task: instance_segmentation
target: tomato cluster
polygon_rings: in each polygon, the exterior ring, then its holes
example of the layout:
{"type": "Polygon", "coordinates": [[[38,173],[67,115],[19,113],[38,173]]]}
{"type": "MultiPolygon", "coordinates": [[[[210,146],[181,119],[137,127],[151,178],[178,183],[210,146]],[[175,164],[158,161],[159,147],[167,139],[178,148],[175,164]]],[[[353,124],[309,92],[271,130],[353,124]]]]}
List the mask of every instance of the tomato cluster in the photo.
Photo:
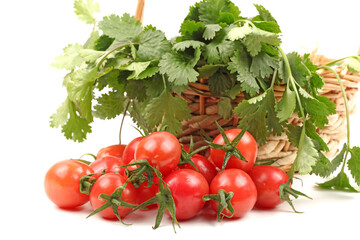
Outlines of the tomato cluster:
{"type": "Polygon", "coordinates": [[[178,221],[190,219],[198,215],[205,206],[211,207],[216,214],[219,221],[224,218],[238,218],[242,217],[255,207],[267,209],[273,208],[282,202],[278,188],[288,182],[288,176],[277,168],[267,165],[255,165],[257,150],[257,143],[251,134],[240,129],[232,129],[227,131],[223,131],[209,144],[208,157],[199,154],[199,151],[193,151],[193,145],[182,145],[174,135],[163,131],[155,132],[145,137],[134,138],[128,145],[117,144],[99,150],[94,161],[88,165],[78,160],[66,160],[57,163],[49,169],[45,177],[45,191],[51,201],[61,208],[72,208],[80,206],[89,201],[94,211],[89,215],[98,214],[106,219],[123,218],[134,211],[154,208],[158,208],[158,214],[155,229],[160,223],[162,214],[167,213],[172,217],[174,224],[178,221]]]}

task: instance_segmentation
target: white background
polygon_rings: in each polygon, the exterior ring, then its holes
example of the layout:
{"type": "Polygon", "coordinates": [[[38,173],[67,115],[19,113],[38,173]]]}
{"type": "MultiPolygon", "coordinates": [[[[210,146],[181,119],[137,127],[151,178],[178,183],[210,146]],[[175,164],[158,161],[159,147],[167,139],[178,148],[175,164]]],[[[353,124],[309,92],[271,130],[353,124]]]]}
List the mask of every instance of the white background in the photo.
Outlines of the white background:
{"type": "MultiPolygon", "coordinates": [[[[305,213],[299,214],[293,213],[288,205],[284,204],[272,211],[264,211],[254,210],[241,219],[217,223],[208,210],[195,219],[181,223],[181,227],[174,235],[169,219],[165,218],[160,228],[153,231],[155,213],[137,214],[125,220],[133,226],[126,227],[115,221],[106,221],[97,216],[85,219],[91,209],[88,204],[76,211],[66,211],[58,209],[47,198],[43,189],[43,179],[48,168],[56,162],[64,159],[80,157],[84,153],[95,153],[102,147],[117,143],[120,118],[110,121],[95,120],[92,126],[93,132],[84,143],[76,143],[66,140],[58,129],[49,128],[49,118],[66,97],[66,92],[62,85],[62,78],[66,72],[49,67],[51,63],[68,43],[85,42],[91,27],[79,21],[73,12],[73,1],[17,0],[19,1],[3,1],[0,8],[0,67],[1,71],[0,100],[1,171],[0,186],[0,216],[2,221],[0,233],[0,239],[85,239],[112,238],[117,239],[132,238],[137,239],[134,234],[162,239],[189,239],[195,235],[211,239],[221,236],[232,236],[239,240],[245,236],[257,239],[264,237],[272,239],[279,238],[306,239],[318,237],[327,238],[353,236],[358,233],[358,222],[360,211],[360,194],[321,191],[313,187],[320,180],[312,176],[303,176],[303,186],[298,182],[295,187],[311,196],[313,200],[302,198],[294,201],[296,208],[305,213]]],[[[278,21],[283,33],[283,49],[287,52],[293,51],[308,52],[319,46],[319,52],[337,58],[356,54],[360,43],[359,20],[359,5],[357,0],[327,1],[312,0],[292,1],[248,1],[234,0],[235,4],[242,10],[242,15],[250,17],[256,14],[254,3],[263,4],[278,21]]],[[[165,32],[169,39],[177,34],[180,24],[187,13],[188,9],[196,1],[168,0],[146,0],[144,24],[152,24],[165,32]]],[[[100,0],[102,13],[98,15],[98,19],[107,14],[116,13],[120,15],[125,12],[135,14],[136,0],[100,0]]],[[[360,116],[358,111],[352,118],[352,145],[360,145],[359,130],[357,126],[360,116]]],[[[132,128],[132,123],[127,118],[122,141],[126,143],[139,134],[132,128]]]]}

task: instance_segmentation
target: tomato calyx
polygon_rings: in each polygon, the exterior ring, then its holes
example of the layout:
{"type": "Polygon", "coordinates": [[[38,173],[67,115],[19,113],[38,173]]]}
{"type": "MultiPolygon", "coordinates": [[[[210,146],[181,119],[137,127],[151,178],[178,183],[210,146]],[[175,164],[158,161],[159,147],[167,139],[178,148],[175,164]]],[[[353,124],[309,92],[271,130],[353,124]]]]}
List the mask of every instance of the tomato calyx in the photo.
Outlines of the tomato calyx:
{"type": "Polygon", "coordinates": [[[101,194],[99,195],[99,199],[103,199],[107,201],[101,206],[88,215],[87,218],[88,218],[110,207],[112,208],[113,212],[121,223],[125,225],[132,225],[130,224],[124,223],[120,216],[119,215],[118,207],[120,206],[130,208],[134,208],[139,206],[125,201],[121,199],[122,192],[123,192],[127,185],[130,180],[131,179],[127,179],[127,181],[122,185],[115,189],[113,193],[109,195],[110,194],[101,194]]]}
{"type": "Polygon", "coordinates": [[[155,225],[151,228],[156,229],[160,226],[164,214],[167,209],[172,219],[172,224],[175,234],[176,232],[175,223],[180,229],[180,226],[176,218],[176,209],[174,200],[172,196],[172,194],[168,186],[167,185],[160,176],[160,172],[159,171],[157,175],[159,178],[159,191],[155,196],[144,202],[140,204],[136,207],[130,212],[127,214],[130,214],[135,211],[139,209],[145,209],[147,205],[148,206],[154,204],[158,204],[158,210],[156,218],[155,225]]]}
{"type": "Polygon", "coordinates": [[[92,174],[85,175],[80,178],[80,192],[86,194],[86,195],[90,195],[90,190],[91,192],[92,187],[97,180],[98,179],[92,176],[97,175],[104,175],[105,173],[105,169],[100,173],[90,173],[92,174]]]}
{"type": "Polygon", "coordinates": [[[189,149],[187,152],[182,145],[181,151],[181,155],[180,160],[178,164],[178,166],[188,163],[193,167],[194,167],[197,172],[199,172],[198,168],[196,167],[194,163],[191,159],[193,156],[206,149],[210,147],[208,146],[203,146],[195,150],[194,149],[193,139],[191,135],[189,149]]]}
{"type": "Polygon", "coordinates": [[[286,183],[280,185],[279,187],[279,191],[280,199],[287,202],[291,207],[295,213],[303,213],[298,211],[297,211],[294,206],[291,199],[290,200],[290,195],[296,198],[294,199],[296,199],[300,196],[307,197],[305,198],[312,199],[312,198],[299,191],[294,189],[290,186],[293,180],[293,178],[289,178],[286,183]]]}
{"type": "Polygon", "coordinates": [[[204,195],[202,199],[204,200],[202,201],[207,201],[212,200],[218,202],[219,204],[217,212],[217,221],[220,222],[221,222],[224,217],[231,218],[234,214],[235,211],[231,203],[231,200],[234,195],[234,193],[232,192],[226,192],[225,190],[221,189],[219,189],[218,194],[212,194],[204,195]],[[230,215],[222,213],[225,209],[230,215]]]}
{"type": "MultiPolygon", "coordinates": [[[[125,173],[128,178],[131,182],[135,188],[138,188],[141,184],[147,180],[148,180],[148,186],[146,187],[150,187],[153,183],[154,185],[153,179],[155,171],[155,169],[151,166],[147,160],[143,159],[141,159],[125,165],[119,166],[121,167],[125,167],[125,173]],[[137,166],[137,168],[130,170],[126,167],[130,167],[131,166],[137,166]]],[[[161,175],[160,172],[159,175],[161,175]]]]}
{"type": "Polygon", "coordinates": [[[244,135],[246,131],[245,129],[242,129],[240,133],[231,141],[230,141],[225,132],[223,128],[219,125],[217,121],[215,121],[216,124],[224,141],[224,145],[220,144],[217,144],[213,142],[206,140],[205,141],[209,146],[210,148],[214,149],[218,149],[224,151],[225,151],[224,159],[221,170],[224,170],[231,156],[233,156],[246,162],[247,162],[246,158],[244,157],[236,146],[244,135]]]}

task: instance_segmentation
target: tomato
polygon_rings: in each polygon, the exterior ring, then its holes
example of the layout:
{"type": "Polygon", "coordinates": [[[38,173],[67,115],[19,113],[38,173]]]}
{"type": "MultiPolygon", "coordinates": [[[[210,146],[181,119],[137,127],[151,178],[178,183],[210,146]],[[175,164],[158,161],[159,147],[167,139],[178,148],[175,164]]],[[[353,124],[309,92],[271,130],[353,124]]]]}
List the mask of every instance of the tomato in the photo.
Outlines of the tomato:
{"type": "MultiPolygon", "coordinates": [[[[191,157],[191,159],[198,170],[205,178],[207,180],[208,184],[210,184],[212,180],[216,175],[218,171],[217,170],[214,164],[212,163],[206,158],[201,155],[197,154],[195,154],[195,155],[191,157]]],[[[196,170],[190,163],[186,163],[179,166],[182,169],[189,169],[196,170]]]]}
{"type": "Polygon", "coordinates": [[[82,205],[89,201],[89,196],[80,192],[80,177],[93,173],[93,170],[87,165],[81,162],[74,160],[65,160],[59,162],[55,164],[47,171],[44,182],[45,191],[49,199],[55,204],[61,208],[74,208],[82,205]]]}
{"type": "Polygon", "coordinates": [[[205,203],[202,199],[203,196],[209,193],[209,185],[206,180],[204,176],[197,172],[193,170],[187,169],[180,169],[173,172],[165,177],[164,180],[167,184],[172,194],[175,203],[176,209],[176,216],[177,220],[184,220],[189,219],[195,216],[203,207],[205,203]]]}
{"type": "MultiPolygon", "coordinates": [[[[227,193],[231,192],[235,193],[230,201],[234,209],[234,214],[231,218],[239,218],[243,216],[253,208],[257,198],[257,192],[256,187],[254,183],[248,174],[242,170],[238,169],[226,169],[216,175],[212,181],[210,185],[210,194],[218,194],[219,189],[224,189],[227,193]]],[[[215,201],[211,200],[210,203],[211,207],[216,211],[218,210],[219,203],[215,201]]],[[[229,210],[224,209],[223,214],[230,216],[229,210]]]]}
{"type": "MultiPolygon", "coordinates": [[[[105,173],[110,173],[119,172],[122,170],[118,167],[124,165],[123,161],[119,158],[114,156],[108,155],[97,159],[89,165],[89,166],[93,169],[94,173],[103,173],[101,172],[105,171],[105,173]]],[[[100,174],[95,174],[97,175],[93,175],[93,177],[98,178],[102,175],[100,174]]]]}
{"type": "Polygon", "coordinates": [[[164,175],[166,175],[176,168],[180,160],[181,152],[181,146],[178,140],[175,136],[167,132],[161,131],[152,133],[143,139],[139,144],[136,150],[135,155],[135,159],[138,160],[144,159],[148,161],[150,165],[156,168],[164,175]]]}
{"type": "Polygon", "coordinates": [[[116,145],[111,145],[103,148],[99,150],[96,156],[97,159],[106,156],[114,156],[120,158],[122,158],[124,150],[125,150],[126,146],[127,145],[119,144],[114,144],[116,145]]]}
{"type": "Polygon", "coordinates": [[[124,163],[124,164],[128,164],[131,160],[133,160],[135,155],[135,151],[138,145],[143,138],[144,137],[138,137],[134,139],[125,147],[123,154],[122,159],[124,163]]]}
{"type": "Polygon", "coordinates": [[[282,202],[284,202],[280,199],[279,190],[279,186],[286,183],[289,178],[287,174],[281,170],[273,166],[265,165],[261,165],[253,167],[249,174],[256,186],[258,195],[257,200],[255,206],[261,208],[273,208],[282,202]]]}
{"type": "MultiPolygon", "coordinates": [[[[135,204],[139,204],[138,205],[146,201],[155,196],[158,191],[158,185],[159,179],[156,177],[154,177],[153,180],[154,183],[149,187],[148,186],[148,180],[146,180],[142,183],[139,186],[135,191],[136,197],[136,199],[135,204]]],[[[151,209],[156,207],[158,205],[156,204],[151,204],[146,207],[146,209],[151,209]]]]}
{"type": "MultiPolygon", "coordinates": [[[[246,172],[250,171],[254,164],[256,160],[257,152],[257,144],[254,138],[250,133],[246,131],[239,142],[236,146],[247,161],[247,162],[235,157],[236,156],[231,156],[225,168],[237,168],[242,170],[246,172]]],[[[217,167],[221,169],[224,161],[225,151],[218,149],[210,149],[210,155],[212,160],[217,167]]],[[[241,131],[241,129],[234,128],[226,131],[225,130],[225,134],[231,142],[241,131]]],[[[220,134],[213,139],[213,143],[223,145],[225,144],[224,140],[221,134],[220,134]]]]}
{"type": "MultiPolygon", "coordinates": [[[[111,195],[115,190],[117,188],[123,185],[126,181],[126,177],[115,173],[109,173],[99,177],[97,181],[94,184],[91,190],[90,195],[90,203],[93,209],[95,210],[103,205],[106,201],[100,198],[99,200],[100,194],[106,194],[111,195]]],[[[123,201],[134,204],[136,200],[135,189],[131,183],[129,182],[122,193],[121,198],[123,201]]],[[[117,218],[113,211],[111,207],[110,207],[98,213],[105,219],[115,219],[117,218]]],[[[118,210],[120,218],[124,217],[133,209],[121,206],[118,206],[118,210]]]]}

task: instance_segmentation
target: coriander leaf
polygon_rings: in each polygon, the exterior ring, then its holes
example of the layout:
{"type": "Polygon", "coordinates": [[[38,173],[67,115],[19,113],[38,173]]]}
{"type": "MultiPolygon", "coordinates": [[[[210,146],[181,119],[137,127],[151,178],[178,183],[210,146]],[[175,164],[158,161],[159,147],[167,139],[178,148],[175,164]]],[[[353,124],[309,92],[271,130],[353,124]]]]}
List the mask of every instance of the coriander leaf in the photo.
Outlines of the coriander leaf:
{"type": "Polygon", "coordinates": [[[170,51],[171,47],[170,43],[167,40],[164,33],[162,31],[151,29],[149,29],[140,34],[140,41],[137,53],[137,58],[142,61],[159,60],[160,60],[163,55],[164,54],[170,51]]]}
{"type": "Polygon", "coordinates": [[[318,151],[329,151],[327,144],[317,132],[317,129],[315,125],[310,121],[306,121],[305,125],[306,127],[306,132],[307,136],[308,136],[315,141],[314,142],[315,146],[318,151]]]}
{"type": "Polygon", "coordinates": [[[231,117],[232,113],[232,103],[230,98],[226,97],[221,97],[219,102],[218,103],[218,114],[224,119],[229,119],[231,117]]]}
{"type": "Polygon", "coordinates": [[[70,100],[76,102],[76,101],[80,101],[85,97],[86,93],[92,89],[92,86],[97,77],[97,69],[95,68],[90,69],[82,68],[71,73],[69,79],[68,77],[64,84],[66,87],[68,94],[70,100]]]}
{"type": "Polygon", "coordinates": [[[347,145],[345,143],[341,151],[334,157],[332,161],[331,161],[321,153],[320,152],[320,157],[319,159],[313,167],[312,173],[324,178],[327,177],[337,169],[344,160],[345,153],[347,149],[347,145]]]}
{"type": "Polygon", "coordinates": [[[239,27],[235,27],[230,30],[227,36],[231,41],[240,40],[238,39],[243,39],[244,37],[252,32],[252,29],[247,22],[243,26],[239,27]]]}
{"type": "MultiPolygon", "coordinates": [[[[301,57],[297,52],[291,52],[286,55],[290,65],[292,75],[296,81],[300,86],[304,86],[309,79],[309,74],[308,69],[307,69],[305,64],[303,64],[301,57]]],[[[284,66],[284,62],[282,61],[280,65],[280,69],[279,73],[284,82],[287,83],[287,82],[289,78],[288,72],[285,70],[284,66]]]]}
{"type": "Polygon", "coordinates": [[[137,79],[145,79],[153,76],[157,73],[159,72],[159,68],[157,67],[149,67],[146,69],[138,75],[137,79]]]}
{"type": "Polygon", "coordinates": [[[308,92],[313,92],[313,95],[317,94],[318,90],[323,88],[321,87],[323,87],[325,83],[323,79],[317,72],[318,69],[316,65],[313,64],[310,58],[310,54],[304,54],[302,61],[303,63],[310,72],[310,78],[309,80],[310,84],[306,84],[305,87],[306,87],[308,92]]]}
{"type": "Polygon", "coordinates": [[[354,147],[350,149],[351,157],[348,161],[348,163],[347,161],[348,167],[356,183],[360,186],[360,148],[358,147],[354,147]]]}
{"type": "Polygon", "coordinates": [[[100,12],[100,7],[98,3],[96,1],[92,0],[86,0],[86,4],[83,0],[75,0],[74,4],[75,14],[78,15],[78,18],[88,24],[95,24],[96,22],[96,18],[92,15],[95,14],[93,13],[100,12]]]}
{"type": "Polygon", "coordinates": [[[187,20],[185,20],[181,25],[180,30],[179,32],[184,36],[191,36],[196,32],[200,32],[202,33],[204,31],[205,27],[204,23],[200,22],[191,21],[187,20]]]}
{"type": "Polygon", "coordinates": [[[239,18],[240,11],[239,10],[231,1],[225,0],[210,0],[206,1],[200,2],[198,10],[199,15],[199,20],[205,24],[210,24],[219,23],[225,17],[223,13],[229,13],[226,15],[232,15],[232,18],[235,20],[239,18]]]}
{"type": "Polygon", "coordinates": [[[236,50],[234,56],[229,59],[231,60],[228,64],[228,69],[229,69],[231,73],[237,73],[237,80],[241,83],[242,91],[246,92],[247,93],[251,96],[255,96],[260,91],[260,87],[257,82],[255,77],[254,76],[250,71],[250,59],[245,50],[243,49],[238,49],[240,50],[236,50]]]}
{"type": "Polygon", "coordinates": [[[155,75],[146,80],[144,83],[146,87],[146,95],[149,96],[150,99],[157,97],[164,91],[164,85],[162,75],[158,74],[155,74],[155,75]]]}
{"type": "Polygon", "coordinates": [[[311,138],[306,135],[306,132],[304,127],[302,127],[301,135],[300,135],[299,139],[297,155],[295,160],[293,164],[294,164],[294,171],[298,171],[300,175],[301,174],[304,175],[309,173],[312,171],[312,167],[316,164],[316,161],[318,156],[318,152],[315,148],[315,146],[311,138]]]}
{"type": "Polygon", "coordinates": [[[102,94],[100,97],[96,98],[97,103],[94,107],[95,111],[94,112],[94,116],[101,119],[112,119],[124,112],[124,104],[125,98],[123,94],[117,91],[110,91],[110,92],[106,94],[102,94]]]}
{"type": "Polygon", "coordinates": [[[349,179],[347,175],[342,171],[336,176],[336,177],[324,183],[319,184],[317,185],[321,188],[328,189],[332,189],[345,191],[352,192],[358,192],[357,190],[350,185],[349,179]]]}
{"type": "Polygon", "coordinates": [[[296,95],[294,91],[293,91],[288,87],[287,87],[280,101],[277,106],[278,111],[277,113],[277,117],[278,117],[280,122],[282,122],[286,120],[291,117],[291,116],[295,110],[296,106],[296,95]]]}
{"type": "Polygon", "coordinates": [[[79,112],[80,116],[87,120],[88,122],[92,122],[93,120],[92,104],[93,94],[93,86],[90,86],[84,97],[80,103],[79,106],[79,112]]]}
{"type": "Polygon", "coordinates": [[[218,24],[207,24],[209,25],[205,25],[205,30],[203,34],[203,38],[206,40],[210,40],[214,38],[216,34],[216,32],[218,32],[221,28],[222,27],[218,24]]]}
{"type": "Polygon", "coordinates": [[[108,49],[114,41],[114,38],[110,38],[110,37],[106,35],[102,35],[95,41],[94,50],[100,51],[104,51],[108,49]]]}
{"type": "Polygon", "coordinates": [[[262,43],[266,43],[271,45],[278,46],[280,45],[281,41],[278,35],[278,34],[262,30],[256,27],[255,27],[250,34],[247,34],[245,38],[244,44],[251,55],[251,56],[255,56],[260,52],[261,52],[262,47],[262,43]]]}
{"type": "Polygon", "coordinates": [[[198,2],[194,4],[195,5],[190,6],[189,12],[187,16],[185,17],[185,21],[194,21],[199,22],[199,9],[200,3],[198,2]]]}
{"type": "Polygon", "coordinates": [[[255,4],[254,5],[258,12],[260,17],[261,17],[261,20],[269,22],[273,22],[277,23],[277,22],[270,12],[261,5],[255,4]]]}
{"type": "Polygon", "coordinates": [[[80,49],[79,51],[79,55],[86,61],[92,63],[94,63],[104,55],[106,53],[103,51],[98,51],[91,49],[80,49]]]}
{"type": "Polygon", "coordinates": [[[121,72],[117,69],[115,69],[100,77],[97,82],[97,88],[100,90],[102,90],[107,86],[113,89],[122,93],[124,93],[125,90],[126,80],[128,76],[122,78],[119,76],[125,72],[121,72]]]}
{"type": "Polygon", "coordinates": [[[214,65],[210,64],[208,65],[204,65],[200,67],[197,69],[199,73],[199,78],[208,78],[210,77],[217,72],[220,66],[226,67],[225,66],[227,65],[214,65]]]}
{"type": "Polygon", "coordinates": [[[220,72],[216,72],[216,73],[209,77],[208,85],[209,85],[210,92],[215,95],[219,95],[224,92],[232,88],[232,81],[227,75],[220,72]]]}
{"type": "Polygon", "coordinates": [[[275,135],[280,135],[283,131],[283,127],[276,116],[275,107],[276,102],[273,89],[270,88],[260,95],[247,100],[242,101],[233,111],[235,115],[238,115],[241,119],[238,126],[240,128],[245,128],[253,135],[257,142],[261,145],[267,142],[267,138],[271,132],[275,135]]]}
{"type": "Polygon", "coordinates": [[[115,14],[111,14],[113,15],[105,16],[102,21],[99,22],[99,27],[103,32],[106,35],[116,40],[121,43],[134,41],[140,34],[141,33],[143,29],[140,21],[136,21],[135,17],[133,17],[128,14],[124,14],[121,18],[115,14]]]}
{"type": "Polygon", "coordinates": [[[172,96],[172,94],[165,89],[162,94],[158,97],[151,99],[146,108],[145,113],[145,117],[147,124],[151,127],[156,127],[160,126],[166,128],[166,131],[176,134],[182,132],[182,126],[181,121],[189,119],[191,116],[191,112],[187,105],[187,102],[181,98],[172,96]]]}
{"type": "Polygon", "coordinates": [[[177,43],[173,45],[173,49],[177,51],[184,51],[186,49],[191,47],[194,48],[194,49],[203,47],[206,44],[200,41],[192,40],[186,40],[177,43]]]}
{"type": "Polygon", "coordinates": [[[256,76],[263,78],[267,78],[271,76],[271,74],[273,74],[275,68],[278,68],[278,63],[277,59],[274,58],[263,52],[262,52],[252,58],[252,64],[251,62],[250,72],[251,72],[256,76]]]}
{"type": "Polygon", "coordinates": [[[81,56],[79,55],[79,51],[84,48],[81,45],[76,43],[77,44],[70,44],[66,47],[63,49],[64,55],[61,55],[55,58],[55,61],[50,65],[54,67],[55,67],[59,69],[65,69],[71,71],[82,64],[83,60],[81,56]]]}
{"type": "Polygon", "coordinates": [[[228,29],[221,29],[217,34],[215,37],[209,44],[205,45],[203,54],[205,58],[209,64],[217,64],[226,63],[228,62],[230,57],[233,56],[235,49],[235,45],[233,41],[230,41],[226,39],[228,29]]]}
{"type": "Polygon", "coordinates": [[[93,30],[90,35],[89,37],[83,46],[85,50],[86,49],[94,49],[96,44],[96,43],[100,36],[99,37],[99,32],[97,30],[93,30]]]}
{"type": "Polygon", "coordinates": [[[144,80],[129,80],[126,86],[126,89],[127,97],[133,100],[134,99],[138,100],[140,102],[146,101],[147,100],[146,91],[146,85],[144,84],[144,80]]]}
{"type": "Polygon", "coordinates": [[[359,73],[360,71],[360,55],[356,56],[352,56],[346,59],[343,64],[342,68],[344,69],[347,68],[350,72],[355,73],[359,73]]]}
{"type": "Polygon", "coordinates": [[[186,85],[190,82],[196,82],[199,74],[194,68],[200,57],[201,52],[198,47],[195,51],[195,57],[191,58],[181,52],[175,52],[173,51],[165,54],[159,63],[159,69],[161,74],[165,74],[169,77],[169,81],[177,85],[186,85]]]}
{"type": "Polygon", "coordinates": [[[122,68],[122,70],[125,70],[132,71],[132,74],[127,78],[130,79],[138,79],[138,77],[141,73],[145,71],[151,63],[152,62],[148,61],[146,62],[133,62],[129,65],[125,67],[122,68]]]}
{"type": "Polygon", "coordinates": [[[52,121],[51,126],[56,127],[62,125],[62,131],[67,139],[71,139],[75,141],[82,142],[86,138],[86,134],[91,132],[91,128],[88,121],[77,114],[76,108],[74,103],[68,98],[63,104],[60,110],[58,110],[56,114],[52,116],[52,121]],[[65,122],[65,115],[67,119],[68,118],[65,122]]]}

